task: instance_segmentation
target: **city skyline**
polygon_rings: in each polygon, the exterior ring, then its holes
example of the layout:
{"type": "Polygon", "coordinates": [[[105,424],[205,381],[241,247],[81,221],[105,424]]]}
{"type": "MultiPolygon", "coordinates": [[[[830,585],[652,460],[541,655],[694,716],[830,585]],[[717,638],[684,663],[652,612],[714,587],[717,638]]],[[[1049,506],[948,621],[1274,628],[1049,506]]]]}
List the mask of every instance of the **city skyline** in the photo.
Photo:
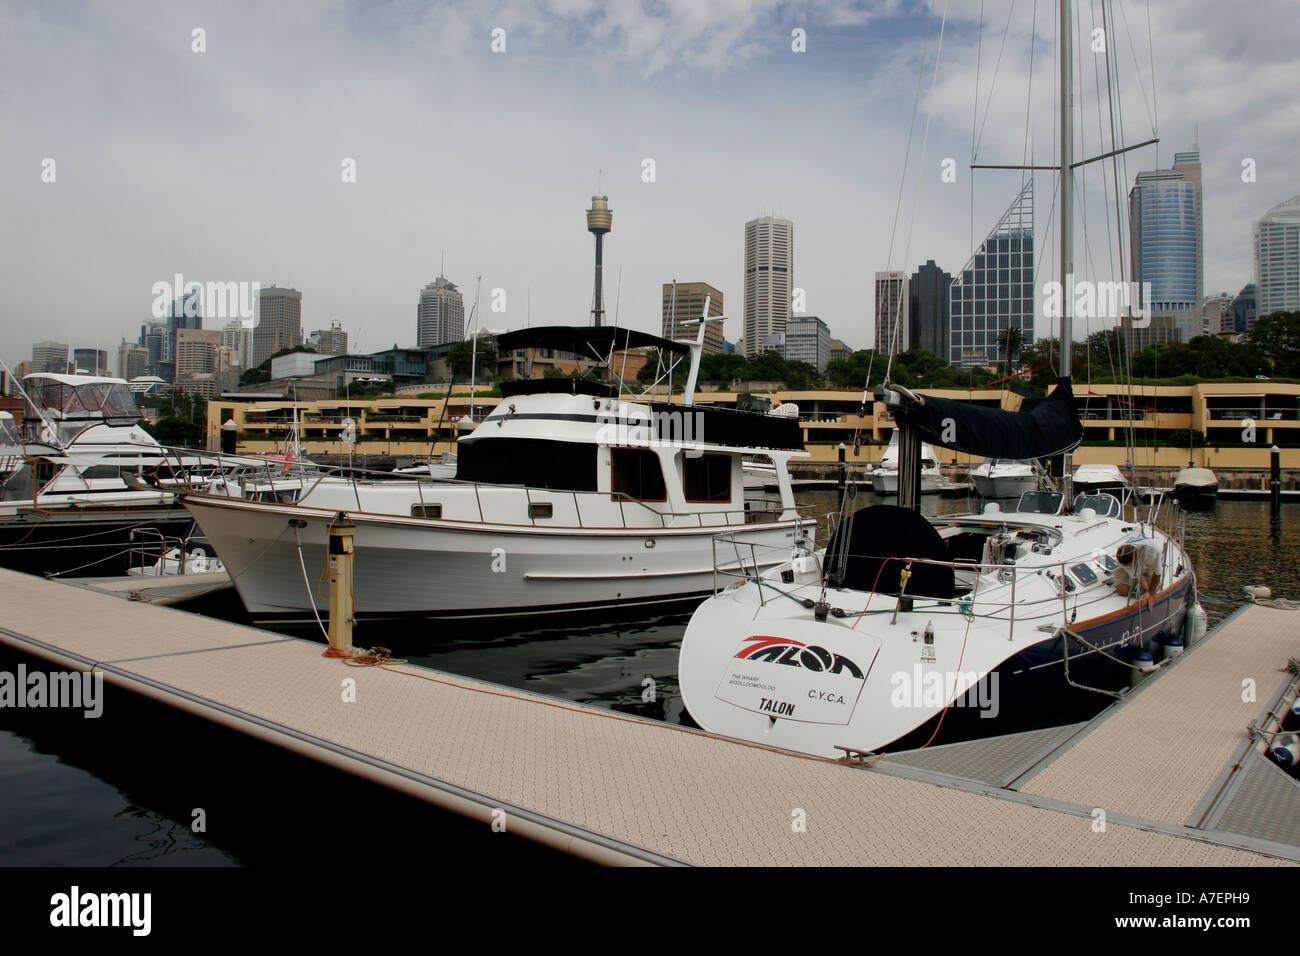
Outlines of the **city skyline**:
{"type": "MultiPolygon", "coordinates": [[[[987,64],[1010,5],[989,3],[981,38],[975,8],[949,12],[925,162],[929,175],[908,169],[902,223],[891,236],[918,68],[933,61],[935,21],[921,5],[814,4],[802,11],[758,3],[742,12],[702,2],[690,19],[578,4],[543,17],[506,4],[486,12],[442,3],[396,10],[360,5],[294,12],[184,3],[155,10],[14,6],[0,12],[0,29],[13,53],[1,70],[11,114],[0,187],[13,224],[1,246],[19,282],[0,291],[0,355],[13,365],[38,337],[112,350],[148,320],[152,285],[179,271],[200,281],[283,282],[308,294],[313,328],[339,319],[359,352],[410,343],[409,288],[434,273],[443,249],[462,286],[482,274],[485,324],[509,329],[532,324],[588,322],[591,308],[591,238],[581,225],[586,197],[608,193],[621,223],[606,239],[604,278],[606,320],[652,332],[659,326],[660,285],[671,275],[705,276],[737,305],[743,300],[738,225],[769,212],[799,226],[800,260],[794,283],[837,336],[861,348],[873,340],[871,264],[910,273],[928,258],[953,271],[995,219],[1018,173],[970,172],[972,89],[987,115],[975,161],[1012,163],[1024,159],[1029,25],[1016,10],[996,86],[987,64]],[[449,153],[439,148],[450,127],[474,138],[476,149],[449,153]],[[713,131],[704,143],[682,141],[685,121],[713,131]],[[441,122],[422,125],[430,89],[436,90],[441,122]],[[226,145],[197,158],[180,144],[201,140],[226,145]],[[497,18],[509,35],[504,53],[490,49],[497,18]],[[288,55],[274,37],[284,29],[299,38],[288,55]],[[940,162],[954,158],[956,183],[941,181],[940,162]],[[587,63],[601,81],[593,86],[571,68],[587,63]],[[92,80],[107,70],[117,77],[113,91],[92,80]],[[795,29],[807,31],[804,52],[791,49],[795,29]],[[192,51],[196,26],[205,30],[205,51],[192,51]],[[254,213],[272,218],[273,229],[252,228],[254,213]],[[43,182],[46,158],[56,162],[57,179],[43,182]],[[494,289],[503,290],[504,311],[491,310],[494,289]]],[[[1206,188],[1205,290],[1235,292],[1253,277],[1253,222],[1300,190],[1295,161],[1296,105],[1284,78],[1296,37],[1288,7],[1265,3],[1255,12],[1281,27],[1263,34],[1211,3],[1156,4],[1151,10],[1151,60],[1158,83],[1161,146],[1130,154],[1127,170],[1168,168],[1173,152],[1199,137],[1206,188]]],[[[1039,16],[1031,142],[1050,145],[1050,17],[1039,16]]],[[[1129,76],[1124,143],[1149,139],[1150,75],[1129,76]]],[[[1126,68],[1148,63],[1145,29],[1123,42],[1126,68]]],[[[1051,246],[1039,243],[1040,279],[1054,271],[1051,246]]],[[[1106,228],[1096,227],[1092,259],[1104,262],[1106,228]]],[[[1099,198],[1102,163],[1082,175],[1099,198]]],[[[1097,153],[1096,131],[1080,142],[1080,152],[1097,153]]],[[[1037,335],[1053,334],[1039,311],[1037,335]]]]}

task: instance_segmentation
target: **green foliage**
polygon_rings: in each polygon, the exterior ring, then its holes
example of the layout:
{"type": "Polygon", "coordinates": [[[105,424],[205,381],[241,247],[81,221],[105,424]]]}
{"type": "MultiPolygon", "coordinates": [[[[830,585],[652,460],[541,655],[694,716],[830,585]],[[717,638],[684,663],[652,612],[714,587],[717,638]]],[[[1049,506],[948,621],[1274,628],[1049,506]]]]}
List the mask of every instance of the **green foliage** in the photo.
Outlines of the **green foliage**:
{"type": "Polygon", "coordinates": [[[1132,359],[1132,373],[1135,378],[1192,376],[1198,380],[1223,378],[1233,376],[1252,376],[1268,369],[1269,363],[1265,353],[1252,342],[1235,343],[1217,336],[1199,336],[1186,343],[1165,342],[1153,344],[1132,359]]]}
{"type": "Polygon", "coordinates": [[[543,371],[543,377],[547,379],[581,379],[595,377],[596,373],[595,369],[575,369],[569,372],[565,372],[555,367],[546,367],[543,371]]]}
{"type": "Polygon", "coordinates": [[[366,400],[395,395],[395,386],[393,382],[389,381],[379,385],[352,385],[344,390],[344,397],[350,400],[366,400]]]}
{"type": "Polygon", "coordinates": [[[204,425],[185,419],[169,416],[161,418],[155,423],[141,421],[141,426],[162,445],[168,446],[196,448],[202,446],[204,439],[204,425]]]}
{"type": "Polygon", "coordinates": [[[1300,312],[1275,312],[1259,318],[1246,338],[1250,345],[1256,348],[1272,365],[1272,374],[1283,376],[1300,376],[1300,312]]]}
{"type": "Polygon", "coordinates": [[[495,346],[480,340],[477,347],[477,358],[475,359],[475,348],[473,340],[464,340],[455,343],[451,348],[446,359],[449,372],[457,379],[468,381],[473,371],[476,378],[483,380],[490,379],[497,365],[497,354],[495,346]]]}

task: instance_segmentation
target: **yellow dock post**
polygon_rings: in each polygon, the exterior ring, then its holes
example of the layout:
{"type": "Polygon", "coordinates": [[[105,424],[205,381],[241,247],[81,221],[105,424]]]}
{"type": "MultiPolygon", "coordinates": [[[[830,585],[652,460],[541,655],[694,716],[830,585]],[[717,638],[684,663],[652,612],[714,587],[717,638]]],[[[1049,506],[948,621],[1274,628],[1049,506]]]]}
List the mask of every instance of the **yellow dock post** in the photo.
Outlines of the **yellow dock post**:
{"type": "Polygon", "coordinates": [[[355,525],[348,521],[346,513],[340,512],[330,525],[328,531],[329,577],[329,623],[328,627],[329,647],[323,654],[328,657],[352,657],[353,591],[353,566],[355,525]]]}

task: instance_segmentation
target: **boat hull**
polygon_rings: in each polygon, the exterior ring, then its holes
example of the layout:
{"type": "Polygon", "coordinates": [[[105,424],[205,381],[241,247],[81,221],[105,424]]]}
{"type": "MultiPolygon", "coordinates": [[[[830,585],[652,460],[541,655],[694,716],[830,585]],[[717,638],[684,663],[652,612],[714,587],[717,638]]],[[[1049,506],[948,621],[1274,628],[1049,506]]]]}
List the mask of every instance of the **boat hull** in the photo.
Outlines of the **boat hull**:
{"type": "MultiPolygon", "coordinates": [[[[1133,680],[1134,668],[1127,665],[1143,649],[1159,661],[1166,638],[1183,632],[1191,578],[1186,572],[1156,599],[1154,608],[1124,605],[1060,632],[1060,613],[1019,620],[1008,638],[1006,622],[981,621],[973,630],[942,606],[920,606],[894,614],[894,601],[885,597],[879,610],[816,622],[812,614],[788,610],[788,600],[770,596],[761,608],[752,582],[706,602],[695,614],[683,642],[679,678],[684,703],[694,720],[709,732],[818,756],[843,757],[845,752],[893,751],[1068,723],[1087,718],[1133,680]],[[947,620],[930,646],[920,636],[931,623],[947,620]]],[[[860,610],[861,592],[828,591],[825,600],[848,611],[860,610]]]]}
{"type": "Polygon", "coordinates": [[[1179,503],[1183,507],[1189,510],[1210,509],[1216,505],[1218,494],[1218,484],[1214,485],[1177,485],[1173,488],[1172,495],[1179,503]]]}
{"type": "Polygon", "coordinates": [[[973,473],[971,477],[977,492],[984,498],[993,499],[1018,499],[1022,494],[1036,490],[1037,482],[1034,476],[998,476],[992,477],[973,473]]]}
{"type": "Polygon", "coordinates": [[[183,538],[193,524],[193,519],[182,507],[167,508],[47,511],[29,511],[0,519],[0,567],[34,574],[57,575],[75,572],[79,576],[100,576],[125,574],[129,565],[129,553],[132,547],[157,549],[157,537],[151,531],[173,539],[183,538]],[[138,534],[132,542],[132,531],[138,534]]]}
{"type": "MultiPolygon", "coordinates": [[[[512,616],[575,609],[611,608],[703,597],[715,588],[713,536],[723,528],[583,529],[484,524],[349,513],[348,520],[355,524],[353,598],[356,618],[512,616]]],[[[314,609],[323,614],[328,607],[326,571],[328,529],[336,513],[298,507],[261,506],[246,502],[186,496],[186,504],[229,571],[248,611],[258,620],[310,620],[314,609]],[[306,523],[295,530],[289,520],[306,523]]],[[[787,559],[800,522],[789,520],[728,529],[741,540],[756,545],[760,569],[787,559]]],[[[748,566],[752,555],[742,546],[742,558],[748,566]]]]}
{"type": "MultiPolygon", "coordinates": [[[[871,475],[872,488],[877,495],[898,495],[898,474],[895,470],[890,472],[876,472],[871,475]]],[[[941,489],[941,477],[923,473],[922,475],[921,490],[922,494],[940,493],[941,489]]]]}

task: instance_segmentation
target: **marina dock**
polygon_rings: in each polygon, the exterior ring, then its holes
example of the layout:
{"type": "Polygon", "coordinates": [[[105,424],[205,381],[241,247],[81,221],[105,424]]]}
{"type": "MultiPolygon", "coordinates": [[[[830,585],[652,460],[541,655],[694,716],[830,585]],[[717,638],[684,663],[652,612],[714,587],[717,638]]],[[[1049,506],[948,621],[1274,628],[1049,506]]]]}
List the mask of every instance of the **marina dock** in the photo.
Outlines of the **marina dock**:
{"type": "Polygon", "coordinates": [[[1287,658],[1300,656],[1296,611],[1248,606],[1136,691],[1087,724],[891,756],[866,769],[777,751],[696,731],[407,664],[356,668],[322,656],[322,645],[27,575],[0,570],[0,584],[8,598],[0,615],[0,642],[59,667],[103,672],[106,682],[482,821],[486,828],[505,811],[506,829],[597,863],[663,865],[1275,865],[1300,862],[1294,827],[1300,786],[1275,766],[1255,767],[1246,726],[1272,706],[1285,683],[1287,658]],[[1239,800],[1257,795],[1260,769],[1278,774],[1259,778],[1277,791],[1266,814],[1250,813],[1239,800]],[[1256,680],[1256,700],[1242,701],[1242,679],[1256,680]],[[1106,826],[1098,830],[1095,808],[1106,809],[1106,826]]]}

